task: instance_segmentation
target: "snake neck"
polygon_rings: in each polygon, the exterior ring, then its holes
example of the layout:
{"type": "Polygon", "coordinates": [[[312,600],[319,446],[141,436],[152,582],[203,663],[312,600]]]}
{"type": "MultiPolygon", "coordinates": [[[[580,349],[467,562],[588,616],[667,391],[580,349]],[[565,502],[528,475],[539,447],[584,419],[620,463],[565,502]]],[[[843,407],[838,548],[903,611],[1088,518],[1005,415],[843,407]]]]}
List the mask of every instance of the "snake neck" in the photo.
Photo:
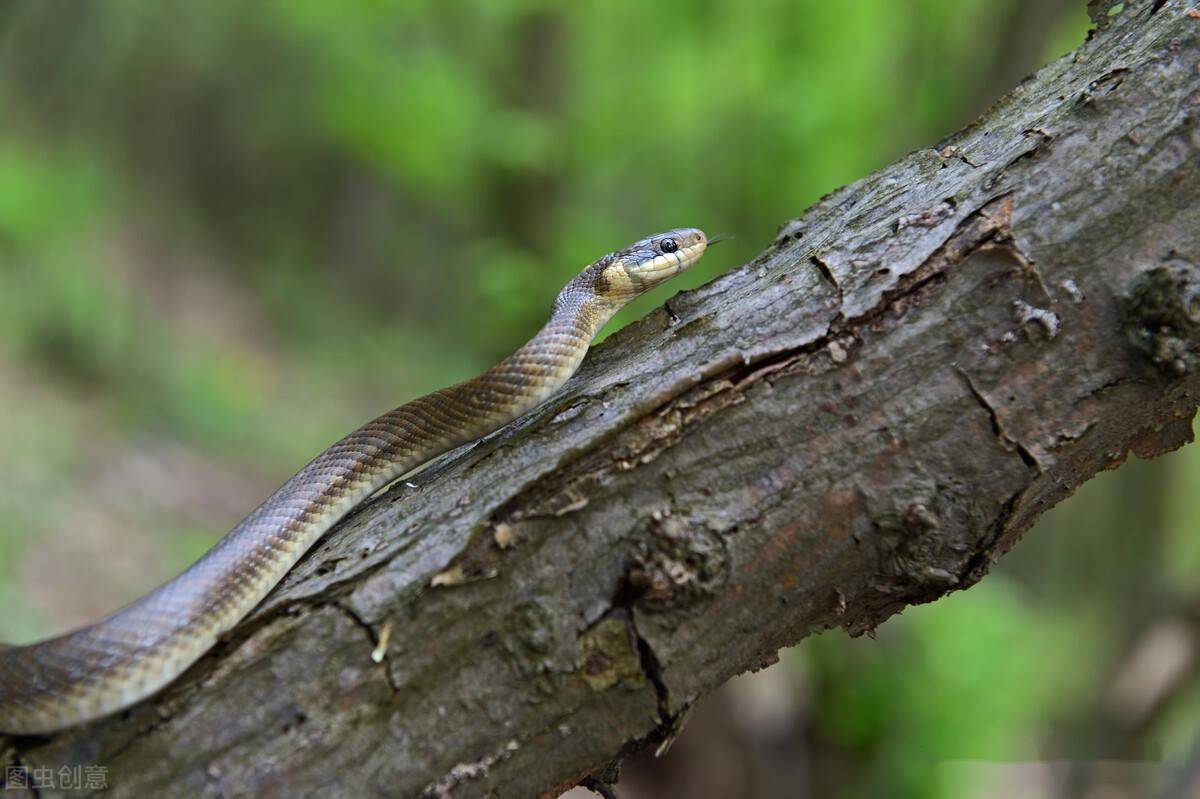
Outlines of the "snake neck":
{"type": "Polygon", "coordinates": [[[565,383],[581,363],[593,338],[620,307],[602,298],[590,287],[572,281],[556,298],[549,318],[542,328],[523,346],[480,376],[448,390],[475,400],[481,398],[498,412],[491,421],[498,425],[538,405],[565,383]]]}
{"type": "Polygon", "coordinates": [[[568,283],[555,299],[548,322],[525,347],[535,344],[541,336],[549,331],[570,328],[577,330],[589,343],[624,303],[618,303],[601,297],[589,282],[583,279],[586,273],[568,283]]]}

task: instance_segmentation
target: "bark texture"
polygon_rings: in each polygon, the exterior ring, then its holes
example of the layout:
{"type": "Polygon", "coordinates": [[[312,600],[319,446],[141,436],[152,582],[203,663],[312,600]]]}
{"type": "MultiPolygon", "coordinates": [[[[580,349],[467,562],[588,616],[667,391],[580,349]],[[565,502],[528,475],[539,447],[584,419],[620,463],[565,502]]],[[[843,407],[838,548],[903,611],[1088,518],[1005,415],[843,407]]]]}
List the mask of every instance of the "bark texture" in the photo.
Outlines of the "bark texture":
{"type": "Polygon", "coordinates": [[[121,716],[55,737],[0,742],[0,758],[28,766],[105,765],[111,796],[555,796],[632,747],[668,741],[695,700],[739,672],[766,664],[810,632],[836,626],[860,635],[903,608],[973,585],[1044,511],[1098,471],[1190,441],[1200,384],[1200,29],[1193,1],[1131,3],[1076,53],[1048,66],[965,130],[836,192],[785,225],[763,255],[625,329],[596,349],[566,390],[535,413],[397,487],[341,524],[234,635],[162,695],[121,716]]]}

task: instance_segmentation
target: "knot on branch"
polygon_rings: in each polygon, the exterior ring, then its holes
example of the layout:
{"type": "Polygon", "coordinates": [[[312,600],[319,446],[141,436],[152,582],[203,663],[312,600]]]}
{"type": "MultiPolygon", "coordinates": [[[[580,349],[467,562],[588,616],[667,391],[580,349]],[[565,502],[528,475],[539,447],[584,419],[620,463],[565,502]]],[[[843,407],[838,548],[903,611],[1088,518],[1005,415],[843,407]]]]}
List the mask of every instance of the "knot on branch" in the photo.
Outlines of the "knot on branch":
{"type": "Polygon", "coordinates": [[[726,548],[718,535],[707,528],[690,525],[684,517],[674,516],[668,511],[654,511],[649,521],[650,537],[634,551],[625,575],[628,586],[647,609],[665,610],[688,606],[716,593],[723,583],[729,567],[726,548]]]}
{"type": "Polygon", "coordinates": [[[1177,253],[1172,253],[1164,264],[1143,272],[1136,280],[1127,305],[1127,329],[1135,347],[1161,369],[1175,376],[1183,376],[1195,371],[1200,364],[1200,268],[1177,253]]]}
{"type": "Polygon", "coordinates": [[[872,521],[878,533],[877,545],[880,551],[882,575],[890,584],[877,584],[876,588],[882,593],[897,593],[913,587],[934,587],[943,589],[959,582],[956,574],[941,564],[946,544],[942,530],[943,522],[938,511],[935,495],[931,492],[923,501],[913,501],[880,514],[872,521]]]}

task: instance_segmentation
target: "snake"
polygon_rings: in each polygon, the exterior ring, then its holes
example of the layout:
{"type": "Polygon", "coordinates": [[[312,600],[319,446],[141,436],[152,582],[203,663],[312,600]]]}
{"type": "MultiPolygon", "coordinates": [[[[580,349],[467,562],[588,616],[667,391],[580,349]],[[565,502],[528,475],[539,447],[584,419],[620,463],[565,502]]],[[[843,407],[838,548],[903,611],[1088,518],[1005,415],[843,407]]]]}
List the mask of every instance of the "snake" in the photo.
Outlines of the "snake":
{"type": "Polygon", "coordinates": [[[576,372],[596,335],[618,310],[639,296],[696,263],[712,242],[697,228],[679,228],[645,238],[596,260],[565,285],[553,302],[548,321],[531,339],[480,375],[405,403],[356,429],[316,456],[182,573],[96,623],[29,645],[0,648],[0,732],[21,735],[53,733],[114,714],[154,695],[175,680],[256,607],[315,543],[351,510],[392,483],[452,449],[486,436],[545,402],[576,372]]]}

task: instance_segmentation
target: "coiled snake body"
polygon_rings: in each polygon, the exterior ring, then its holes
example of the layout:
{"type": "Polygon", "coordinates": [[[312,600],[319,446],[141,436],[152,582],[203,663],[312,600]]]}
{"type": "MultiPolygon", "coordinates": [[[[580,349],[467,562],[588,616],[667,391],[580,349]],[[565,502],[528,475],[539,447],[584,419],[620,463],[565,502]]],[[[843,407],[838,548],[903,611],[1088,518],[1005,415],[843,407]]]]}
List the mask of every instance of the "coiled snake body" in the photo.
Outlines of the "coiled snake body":
{"type": "Polygon", "coordinates": [[[317,456],[183,573],[100,622],[39,643],[0,650],[0,732],[24,734],[51,732],[113,713],[146,698],[174,680],[260,602],[314,543],[352,508],[389,483],[452,448],[489,433],[543,402],[576,371],[597,331],[627,302],[697,262],[709,244],[704,232],[686,227],[651,237],[597,260],[567,284],[556,299],[548,322],[528,343],[481,375],[409,402],[362,426],[317,456]]]}

